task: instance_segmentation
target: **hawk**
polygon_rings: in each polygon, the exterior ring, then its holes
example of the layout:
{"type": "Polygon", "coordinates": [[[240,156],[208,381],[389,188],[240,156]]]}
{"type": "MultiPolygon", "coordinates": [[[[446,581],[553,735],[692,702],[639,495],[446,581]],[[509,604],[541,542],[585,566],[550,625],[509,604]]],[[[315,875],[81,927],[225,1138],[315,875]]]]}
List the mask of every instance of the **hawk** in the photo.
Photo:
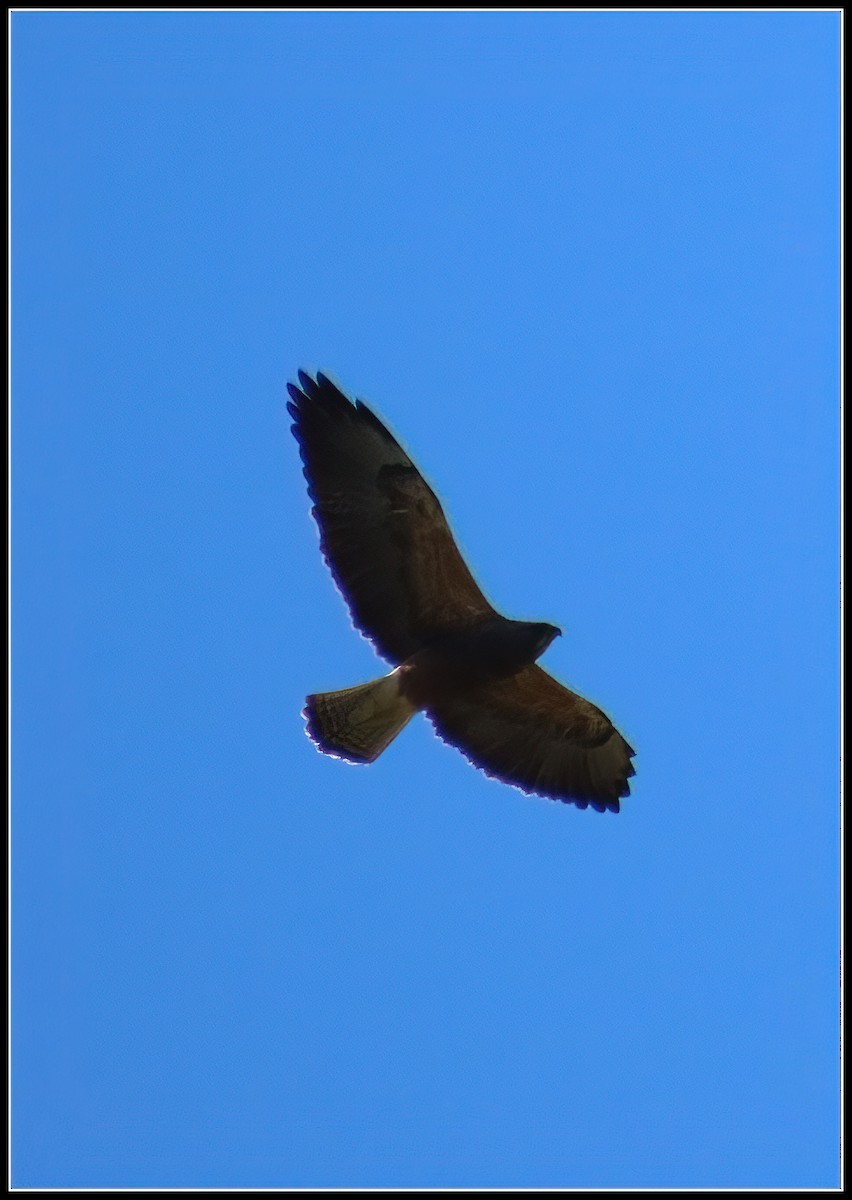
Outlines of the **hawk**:
{"type": "Polygon", "coordinates": [[[299,385],[288,383],[293,432],[298,442],[323,556],[350,609],[354,624],[394,668],[389,674],[363,685],[307,696],[305,714],[308,734],[321,751],[356,763],[374,762],[418,710],[424,712],[440,736],[488,775],[525,791],[597,811],[619,811],[620,799],[628,795],[634,751],[600,709],[555,680],[535,662],[561,631],[553,624],[508,619],[497,612],[484,596],[460,553],[436,495],[393,435],[361,400],[351,401],[324,375],[298,372],[299,385]]]}

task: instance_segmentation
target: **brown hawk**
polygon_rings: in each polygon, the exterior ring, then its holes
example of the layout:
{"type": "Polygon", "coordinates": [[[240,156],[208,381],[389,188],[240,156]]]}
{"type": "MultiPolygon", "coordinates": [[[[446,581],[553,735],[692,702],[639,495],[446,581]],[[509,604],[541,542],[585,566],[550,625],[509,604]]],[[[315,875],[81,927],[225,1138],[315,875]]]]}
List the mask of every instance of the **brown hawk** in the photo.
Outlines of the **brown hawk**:
{"type": "Polygon", "coordinates": [[[322,751],[360,764],[374,761],[418,710],[423,710],[441,737],[489,775],[532,793],[600,811],[619,811],[619,799],[628,795],[634,752],[602,710],[556,681],[534,662],[561,631],[551,624],[506,619],[488,603],[463,560],[436,496],[400,444],[362,401],[351,402],[323,373],[312,378],[300,370],[299,385],[288,384],[293,432],[298,440],[324,558],[348,604],[355,624],[394,667],[389,675],[359,686],[306,697],[307,732],[322,751]]]}

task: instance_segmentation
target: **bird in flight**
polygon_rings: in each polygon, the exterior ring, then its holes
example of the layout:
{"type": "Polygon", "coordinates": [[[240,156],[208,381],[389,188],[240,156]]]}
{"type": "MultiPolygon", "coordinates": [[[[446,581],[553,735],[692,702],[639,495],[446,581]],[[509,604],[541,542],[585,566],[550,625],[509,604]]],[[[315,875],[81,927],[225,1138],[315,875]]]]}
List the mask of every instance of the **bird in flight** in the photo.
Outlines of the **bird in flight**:
{"type": "Polygon", "coordinates": [[[528,792],[599,811],[619,811],[620,799],[628,795],[634,751],[601,710],[554,679],[535,662],[561,631],[552,624],[508,619],[497,612],[485,598],[462,557],[435,494],[398,441],[361,400],[351,401],[325,376],[298,372],[299,385],[288,383],[293,432],[299,444],[323,556],[350,609],[354,624],[394,667],[389,674],[366,684],[308,696],[304,712],[309,736],[321,751],[356,763],[374,762],[418,710],[424,712],[439,735],[488,775],[528,792]]]}

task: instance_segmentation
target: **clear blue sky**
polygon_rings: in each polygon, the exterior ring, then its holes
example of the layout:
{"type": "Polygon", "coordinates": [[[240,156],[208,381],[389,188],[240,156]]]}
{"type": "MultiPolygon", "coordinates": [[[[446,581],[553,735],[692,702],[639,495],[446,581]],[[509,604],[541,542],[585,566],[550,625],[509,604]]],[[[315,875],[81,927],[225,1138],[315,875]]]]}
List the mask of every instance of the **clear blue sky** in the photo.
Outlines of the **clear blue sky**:
{"type": "Polygon", "coordinates": [[[13,27],[13,931],[13,1182],[20,1187],[221,1186],[834,1187],[838,1179],[838,14],[834,13],[19,13],[13,27]],[[357,769],[317,753],[302,731],[303,695],[371,679],[384,667],[356,632],[322,562],[284,401],[296,368],[323,369],[387,419],[435,487],[485,592],[507,615],[548,620],[566,629],[543,663],[609,713],[638,751],[633,794],[616,817],[533,799],[481,776],[418,718],[374,766],[357,769]]]}

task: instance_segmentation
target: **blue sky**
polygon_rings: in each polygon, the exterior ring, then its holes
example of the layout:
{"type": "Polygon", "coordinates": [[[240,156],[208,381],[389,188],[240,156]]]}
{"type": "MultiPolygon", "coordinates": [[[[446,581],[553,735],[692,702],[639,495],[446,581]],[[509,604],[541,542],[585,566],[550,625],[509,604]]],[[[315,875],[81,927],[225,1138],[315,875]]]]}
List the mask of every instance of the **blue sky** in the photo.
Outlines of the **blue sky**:
{"type": "Polygon", "coordinates": [[[18,13],[13,16],[13,1183],[20,1187],[830,1187],[838,1185],[838,14],[830,13],[18,13]],[[565,630],[543,665],[606,710],[638,751],[633,794],[617,817],[546,802],[484,778],[417,718],[374,766],[356,769],[314,751],[299,716],[305,693],[363,682],[384,668],[349,619],[322,561],[284,401],[296,368],[323,369],[382,414],[436,488],[483,590],[506,615],[551,621],[565,630]]]}

